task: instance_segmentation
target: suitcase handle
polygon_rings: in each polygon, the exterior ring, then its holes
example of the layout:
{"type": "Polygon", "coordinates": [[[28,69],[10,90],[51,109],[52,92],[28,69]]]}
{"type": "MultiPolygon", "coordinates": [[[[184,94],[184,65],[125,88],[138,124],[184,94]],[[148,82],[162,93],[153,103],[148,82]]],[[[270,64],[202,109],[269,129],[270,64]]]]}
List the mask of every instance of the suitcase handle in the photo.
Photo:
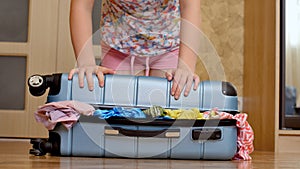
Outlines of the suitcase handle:
{"type": "Polygon", "coordinates": [[[221,130],[217,128],[218,129],[196,129],[192,130],[192,139],[195,140],[218,140],[222,139],[222,132],[221,130]]]}
{"type": "Polygon", "coordinates": [[[180,129],[170,129],[152,130],[141,130],[127,129],[120,127],[112,127],[106,126],[105,129],[104,134],[110,136],[119,136],[138,137],[147,137],[166,138],[179,138],[180,136],[180,129]]]}

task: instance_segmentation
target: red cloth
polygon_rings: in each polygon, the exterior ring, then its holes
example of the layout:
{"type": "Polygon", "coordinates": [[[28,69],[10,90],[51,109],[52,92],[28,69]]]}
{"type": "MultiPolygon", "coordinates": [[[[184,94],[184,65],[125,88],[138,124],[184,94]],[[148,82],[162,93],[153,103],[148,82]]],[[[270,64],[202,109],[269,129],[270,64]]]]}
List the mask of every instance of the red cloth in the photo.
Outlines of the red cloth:
{"type": "Polygon", "coordinates": [[[219,112],[215,109],[211,110],[214,111],[219,115],[220,119],[234,119],[238,122],[236,123],[237,129],[238,138],[237,142],[238,146],[238,151],[233,158],[234,160],[241,159],[246,160],[250,160],[252,159],[250,155],[254,150],[254,146],[253,144],[254,138],[254,134],[253,130],[250,125],[247,121],[247,114],[243,113],[241,113],[234,115],[224,112],[219,112]]]}
{"type": "Polygon", "coordinates": [[[62,123],[67,129],[71,128],[78,120],[81,114],[84,115],[88,115],[86,116],[92,115],[95,110],[94,107],[88,104],[76,101],[61,101],[59,102],[51,102],[39,107],[37,111],[35,113],[35,118],[37,122],[43,123],[45,127],[49,130],[52,130],[58,122],[62,123]]]}

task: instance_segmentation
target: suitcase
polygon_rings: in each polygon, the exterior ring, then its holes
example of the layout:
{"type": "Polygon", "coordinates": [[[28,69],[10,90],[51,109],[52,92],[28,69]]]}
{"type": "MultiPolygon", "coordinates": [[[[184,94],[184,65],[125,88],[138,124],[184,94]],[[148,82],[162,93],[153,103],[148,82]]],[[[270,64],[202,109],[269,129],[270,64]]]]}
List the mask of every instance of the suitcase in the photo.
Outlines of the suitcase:
{"type": "MultiPolygon", "coordinates": [[[[76,124],[69,130],[60,124],[57,124],[55,128],[49,131],[49,138],[45,139],[31,139],[32,148],[29,154],[40,155],[44,155],[49,152],[51,155],[66,156],[107,157],[138,158],[148,158],[197,159],[228,160],[232,158],[237,151],[237,134],[236,121],[231,119],[222,119],[199,120],[144,118],[137,119],[123,118],[115,118],[103,119],[93,116],[81,116],[76,124]]],[[[68,80],[68,74],[53,74],[51,75],[36,75],[32,76],[28,79],[29,89],[32,95],[37,96],[43,95],[49,88],[47,102],[54,102],[68,100],[74,100],[90,104],[97,108],[106,109],[116,106],[129,107],[136,107],[145,109],[155,105],[170,109],[182,109],[199,108],[200,111],[206,111],[216,107],[221,111],[225,111],[233,114],[238,113],[238,108],[237,93],[234,86],[230,82],[216,81],[202,81],[199,85],[197,90],[192,90],[187,97],[182,95],[177,101],[169,94],[172,82],[164,78],[139,76],[121,75],[105,75],[105,87],[98,87],[98,79],[94,76],[94,91],[88,91],[86,80],[84,88],[80,88],[78,84],[78,77],[75,75],[72,80],[68,80]]]]}

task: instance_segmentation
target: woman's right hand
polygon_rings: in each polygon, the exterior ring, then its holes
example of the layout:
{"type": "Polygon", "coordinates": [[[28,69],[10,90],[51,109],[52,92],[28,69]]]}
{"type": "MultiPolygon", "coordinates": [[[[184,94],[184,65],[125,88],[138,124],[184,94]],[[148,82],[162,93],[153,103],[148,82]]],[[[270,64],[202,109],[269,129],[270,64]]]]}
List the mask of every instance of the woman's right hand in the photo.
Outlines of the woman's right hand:
{"type": "Polygon", "coordinates": [[[72,79],[74,74],[78,74],[79,85],[82,89],[84,86],[84,77],[86,77],[89,91],[94,89],[94,81],[92,75],[94,74],[97,76],[100,88],[104,86],[104,75],[107,74],[115,74],[115,71],[111,69],[105,67],[94,65],[90,66],[83,66],[76,68],[72,69],[69,73],[68,78],[70,80],[72,79]]]}

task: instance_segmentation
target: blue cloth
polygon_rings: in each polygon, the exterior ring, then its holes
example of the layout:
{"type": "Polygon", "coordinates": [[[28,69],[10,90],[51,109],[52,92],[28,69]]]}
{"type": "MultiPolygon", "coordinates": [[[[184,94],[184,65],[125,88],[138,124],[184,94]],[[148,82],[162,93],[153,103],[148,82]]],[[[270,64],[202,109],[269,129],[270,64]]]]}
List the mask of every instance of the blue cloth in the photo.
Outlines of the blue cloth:
{"type": "Polygon", "coordinates": [[[103,119],[107,119],[111,117],[118,117],[135,118],[146,118],[146,116],[142,110],[138,108],[126,109],[122,107],[114,107],[113,109],[107,110],[101,110],[99,109],[95,111],[93,115],[99,118],[103,119]]]}
{"type": "Polygon", "coordinates": [[[173,119],[173,118],[167,115],[163,116],[159,116],[154,119],[163,119],[161,120],[166,119],[173,119]]]}

